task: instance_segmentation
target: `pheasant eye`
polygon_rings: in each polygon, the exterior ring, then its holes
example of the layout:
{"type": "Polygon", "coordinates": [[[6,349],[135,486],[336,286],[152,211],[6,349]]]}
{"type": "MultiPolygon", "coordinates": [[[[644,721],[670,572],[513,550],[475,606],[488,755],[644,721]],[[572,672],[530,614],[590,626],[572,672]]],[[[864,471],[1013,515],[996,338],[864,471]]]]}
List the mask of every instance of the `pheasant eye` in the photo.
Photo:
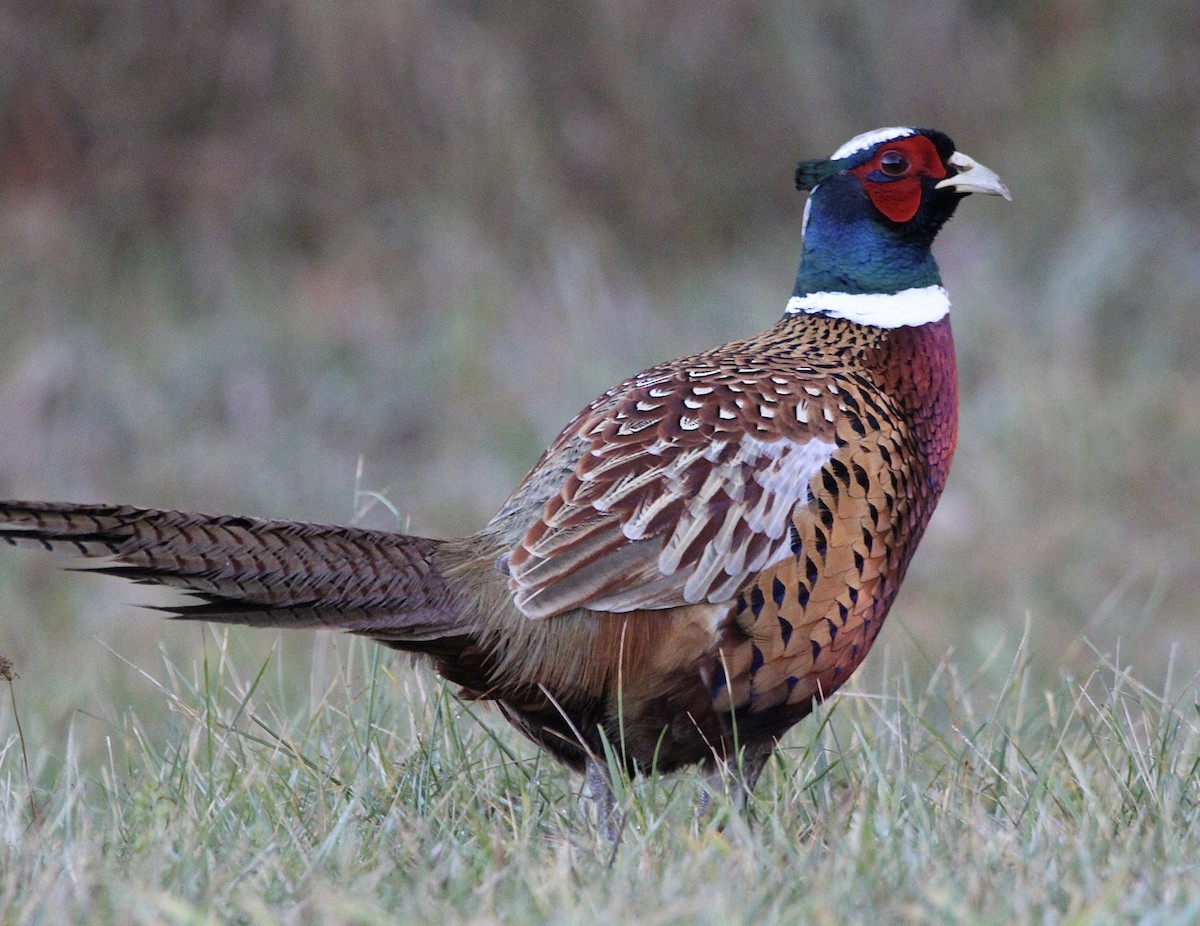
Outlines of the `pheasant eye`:
{"type": "Polygon", "coordinates": [[[908,159],[898,151],[893,150],[884,152],[880,157],[880,168],[885,175],[893,177],[898,177],[904,174],[909,168],[910,164],[908,159]]]}

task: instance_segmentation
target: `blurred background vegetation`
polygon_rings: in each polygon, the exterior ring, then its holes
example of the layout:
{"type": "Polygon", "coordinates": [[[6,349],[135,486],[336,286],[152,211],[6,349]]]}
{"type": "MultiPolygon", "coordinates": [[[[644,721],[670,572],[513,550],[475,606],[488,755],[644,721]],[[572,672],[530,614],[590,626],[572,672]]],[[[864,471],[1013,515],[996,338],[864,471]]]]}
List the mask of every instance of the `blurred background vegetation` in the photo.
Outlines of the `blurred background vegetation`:
{"type": "MultiPolygon", "coordinates": [[[[130,503],[389,526],[440,536],[471,532],[487,519],[562,424],[599,391],[648,364],[761,329],[780,314],[794,275],[802,200],[790,183],[795,161],[826,154],[855,133],[884,124],[940,127],[1009,182],[1015,202],[969,200],[938,246],[953,301],[962,377],[961,443],[952,480],[880,645],[922,677],[952,648],[958,666],[987,674],[990,653],[1011,653],[1028,622],[1034,663],[1048,678],[1092,663],[1089,643],[1156,681],[1170,668],[1187,683],[1200,663],[1200,58],[1200,6],[1055,0],[577,2],[0,0],[0,495],[130,503]],[[366,505],[356,489],[384,492],[400,515],[366,505]]],[[[4,552],[0,558],[0,643],[39,700],[58,700],[43,722],[63,723],[82,702],[104,715],[146,684],[126,664],[156,666],[155,647],[198,649],[205,632],[129,610],[147,591],[60,573],[53,558],[4,552]]],[[[297,634],[279,658],[300,665],[328,644],[297,634]]],[[[276,647],[272,633],[248,633],[249,647],[276,647]]]]}

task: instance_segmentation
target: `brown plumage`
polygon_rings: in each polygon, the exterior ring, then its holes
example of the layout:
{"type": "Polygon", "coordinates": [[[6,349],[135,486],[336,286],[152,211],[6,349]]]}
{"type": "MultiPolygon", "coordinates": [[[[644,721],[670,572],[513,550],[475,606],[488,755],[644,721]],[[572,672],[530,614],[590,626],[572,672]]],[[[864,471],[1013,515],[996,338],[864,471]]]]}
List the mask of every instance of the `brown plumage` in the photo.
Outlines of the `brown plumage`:
{"type": "MultiPolygon", "coordinates": [[[[137,581],[183,588],[199,601],[173,609],[179,617],[263,626],[340,628],[425,657],[469,697],[492,701],[519,730],[573,768],[595,770],[608,742],[631,774],[700,763],[712,770],[732,767],[740,747],[749,787],[780,736],[851,675],[877,636],[947,476],[956,436],[955,365],[948,318],[888,327],[808,309],[791,312],[762,334],[647,370],[601,395],[563,430],[487,526],[470,537],[444,541],[362,529],[110,506],[30,502],[0,503],[0,538],[107,559],[98,569],[137,581]]],[[[926,195],[941,204],[939,227],[968,188],[968,171],[953,159],[963,188],[933,189],[947,170],[928,178],[926,195]]]]}

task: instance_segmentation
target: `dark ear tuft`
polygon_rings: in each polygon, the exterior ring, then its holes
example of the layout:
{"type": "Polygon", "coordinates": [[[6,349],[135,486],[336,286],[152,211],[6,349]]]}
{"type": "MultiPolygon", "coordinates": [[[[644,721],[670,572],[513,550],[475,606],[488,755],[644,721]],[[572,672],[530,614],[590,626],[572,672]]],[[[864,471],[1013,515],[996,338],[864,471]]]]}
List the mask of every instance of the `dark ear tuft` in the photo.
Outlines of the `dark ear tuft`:
{"type": "Polygon", "coordinates": [[[795,173],[796,188],[801,191],[810,191],[823,181],[838,172],[843,165],[843,161],[833,161],[825,159],[800,162],[797,166],[795,173]]]}
{"type": "Polygon", "coordinates": [[[939,155],[943,161],[947,160],[956,150],[953,140],[946,134],[936,130],[928,129],[916,129],[917,134],[924,135],[932,141],[939,155]]]}

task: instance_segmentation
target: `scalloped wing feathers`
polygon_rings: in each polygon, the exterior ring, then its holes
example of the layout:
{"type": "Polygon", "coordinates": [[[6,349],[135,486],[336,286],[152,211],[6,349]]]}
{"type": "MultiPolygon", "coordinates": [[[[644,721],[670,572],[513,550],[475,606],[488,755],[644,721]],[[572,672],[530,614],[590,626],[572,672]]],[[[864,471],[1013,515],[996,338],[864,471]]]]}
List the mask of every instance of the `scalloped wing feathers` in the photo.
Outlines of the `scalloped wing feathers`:
{"type": "Polygon", "coordinates": [[[569,425],[511,500],[525,510],[538,473],[555,469],[564,474],[560,486],[540,486],[546,502],[504,562],[517,607],[529,617],[549,617],[578,607],[619,612],[731,600],[751,575],[796,552],[791,517],[796,506],[811,503],[810,483],[837,451],[829,403],[837,389],[825,374],[763,355],[763,346],[735,345],[665,368],[655,368],[609,391],[569,425]],[[574,464],[559,466],[561,456],[574,464]]]}

